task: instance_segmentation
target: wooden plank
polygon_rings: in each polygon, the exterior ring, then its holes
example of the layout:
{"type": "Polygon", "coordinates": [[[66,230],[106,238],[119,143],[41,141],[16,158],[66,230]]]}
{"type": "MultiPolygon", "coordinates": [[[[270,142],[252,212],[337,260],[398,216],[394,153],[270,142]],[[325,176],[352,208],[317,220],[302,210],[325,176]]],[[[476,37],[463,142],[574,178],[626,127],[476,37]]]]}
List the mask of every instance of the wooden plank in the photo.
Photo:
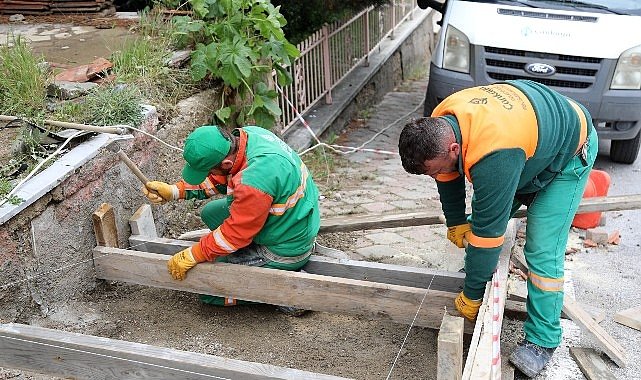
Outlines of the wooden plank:
{"type": "MultiPolygon", "coordinates": [[[[452,272],[430,269],[353,260],[343,259],[336,259],[312,255],[304,268],[305,272],[313,274],[398,285],[421,288],[426,288],[431,284],[430,289],[457,293],[462,290],[465,277],[465,273],[452,272]]],[[[163,254],[173,254],[194,244],[193,242],[175,239],[157,238],[136,235],[132,235],[129,240],[132,248],[141,251],[163,254]]]]}
{"type": "Polygon", "coordinates": [[[621,367],[625,367],[627,363],[627,355],[623,347],[608,334],[588,313],[579,306],[570,298],[566,295],[564,299],[563,311],[585,332],[593,336],[599,346],[615,363],[621,367]]]}
{"type": "Polygon", "coordinates": [[[118,234],[115,219],[115,214],[112,206],[108,203],[104,203],[92,214],[92,221],[97,243],[98,246],[113,247],[118,248],[118,234]]]}
{"type": "Polygon", "coordinates": [[[163,238],[155,238],[139,235],[130,235],[129,241],[131,248],[140,251],[162,254],[168,255],[172,255],[195,244],[195,242],[183,240],[163,238]]]}
{"type": "MultiPolygon", "coordinates": [[[[369,215],[342,217],[327,219],[321,221],[320,233],[335,232],[346,232],[360,230],[426,225],[439,224],[439,215],[432,215],[422,212],[414,212],[414,213],[383,215],[369,215]]],[[[637,209],[641,208],[641,194],[631,195],[585,198],[581,200],[577,213],[585,213],[597,211],[612,211],[637,209]]],[[[526,217],[526,209],[521,209],[515,214],[515,218],[526,217]]]]}
{"type": "Polygon", "coordinates": [[[309,379],[326,380],[343,378],[265,364],[243,361],[125,341],[48,329],[39,327],[10,323],[12,324],[0,324],[0,366],[6,368],[16,368],[58,377],[81,379],[173,379],[192,380],[217,379],[309,379]]]}
{"type": "Polygon", "coordinates": [[[319,233],[340,232],[347,232],[359,230],[377,229],[388,228],[440,224],[439,215],[431,215],[424,212],[414,212],[414,213],[379,215],[372,215],[368,214],[364,215],[347,216],[321,220],[321,224],[319,233]]]}
{"type": "Polygon", "coordinates": [[[597,354],[595,350],[591,349],[573,347],[569,347],[569,352],[579,367],[581,371],[588,380],[616,380],[616,378],[608,368],[606,364],[603,360],[600,355],[597,354]]]}
{"type": "Polygon", "coordinates": [[[458,380],[462,378],[463,358],[463,345],[464,323],[464,318],[452,316],[446,313],[443,317],[438,336],[438,341],[437,345],[438,349],[437,358],[437,379],[442,380],[458,380]]]}
{"type": "MultiPolygon", "coordinates": [[[[105,280],[126,282],[155,287],[226,297],[271,304],[293,306],[310,310],[365,316],[371,318],[411,324],[416,314],[415,325],[439,329],[445,309],[450,308],[457,293],[356,280],[325,276],[313,274],[222,263],[201,263],[189,271],[184,281],[171,280],[166,268],[167,255],[103,247],[95,247],[94,252],[94,261],[97,277],[105,280]],[[427,292],[426,298],[417,314],[417,309],[427,292]]],[[[466,326],[471,332],[472,324],[468,322],[466,326]]]]}
{"type": "Polygon", "coordinates": [[[205,236],[207,234],[212,231],[209,229],[198,229],[200,230],[189,231],[178,236],[178,240],[199,241],[201,237],[205,236]]]}
{"type": "Polygon", "coordinates": [[[641,330],[641,306],[637,306],[632,308],[617,312],[614,316],[614,321],[629,327],[639,330],[641,330]]]}
{"type": "Polygon", "coordinates": [[[465,273],[443,271],[434,269],[413,267],[372,262],[329,258],[313,255],[303,269],[307,272],[321,275],[400,285],[421,288],[427,288],[456,293],[462,291],[465,277],[465,273]]]}
{"type": "MultiPolygon", "coordinates": [[[[440,215],[429,214],[424,212],[414,212],[413,213],[378,215],[365,214],[367,215],[345,216],[326,219],[321,220],[321,224],[319,233],[342,232],[347,232],[359,230],[363,230],[428,225],[441,224],[440,215]]],[[[637,209],[641,208],[641,194],[630,195],[584,198],[580,204],[577,213],[586,213],[598,211],[612,211],[637,209]]],[[[211,230],[206,229],[187,232],[183,234],[178,239],[187,240],[197,240],[211,230]]],[[[519,218],[526,217],[527,209],[519,209],[513,218],[519,218]]]]}
{"type": "Polygon", "coordinates": [[[129,220],[129,222],[132,234],[153,237],[158,237],[155,223],[151,207],[149,204],[142,204],[129,220]]]}
{"type": "Polygon", "coordinates": [[[492,349],[493,335],[492,327],[493,321],[493,305],[492,300],[498,292],[499,310],[498,323],[499,329],[502,323],[507,292],[507,282],[511,252],[516,239],[516,223],[512,219],[508,224],[505,234],[505,238],[497,266],[497,273],[499,288],[495,291],[492,282],[488,282],[483,302],[481,309],[485,309],[484,313],[478,317],[475,325],[475,334],[476,328],[480,326],[478,344],[470,346],[464,369],[463,379],[472,379],[477,380],[493,378],[492,367],[492,361],[493,353],[492,349]]]}

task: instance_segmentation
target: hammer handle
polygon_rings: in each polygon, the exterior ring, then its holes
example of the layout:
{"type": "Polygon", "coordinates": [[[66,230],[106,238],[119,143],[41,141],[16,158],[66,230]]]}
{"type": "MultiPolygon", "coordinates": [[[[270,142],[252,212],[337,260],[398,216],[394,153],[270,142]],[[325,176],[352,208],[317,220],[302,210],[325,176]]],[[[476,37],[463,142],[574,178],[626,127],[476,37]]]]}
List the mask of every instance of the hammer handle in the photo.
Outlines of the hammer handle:
{"type": "Polygon", "coordinates": [[[131,161],[127,155],[121,150],[117,152],[120,158],[136,176],[143,184],[143,185],[150,181],[149,180],[140,170],[133,161],[131,161]]]}

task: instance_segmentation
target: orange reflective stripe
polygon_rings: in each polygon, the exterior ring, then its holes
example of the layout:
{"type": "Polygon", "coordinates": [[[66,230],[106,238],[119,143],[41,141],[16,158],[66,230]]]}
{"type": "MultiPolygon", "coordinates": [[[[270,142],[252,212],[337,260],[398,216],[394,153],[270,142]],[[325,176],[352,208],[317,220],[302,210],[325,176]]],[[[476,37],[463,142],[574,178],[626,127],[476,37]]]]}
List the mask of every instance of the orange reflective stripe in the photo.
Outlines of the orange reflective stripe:
{"type": "Polygon", "coordinates": [[[224,306],[233,306],[237,304],[237,299],[236,299],[232,297],[224,297],[224,306]]]}
{"type": "Polygon", "coordinates": [[[564,278],[548,278],[537,275],[530,271],[529,273],[528,280],[536,287],[544,291],[562,291],[564,284],[564,278]]]}
{"type": "Polygon", "coordinates": [[[480,237],[475,235],[471,232],[465,233],[465,239],[471,244],[475,247],[482,248],[494,248],[499,247],[503,244],[504,240],[504,236],[494,237],[495,238],[487,237],[480,237]]]}
{"type": "Polygon", "coordinates": [[[578,145],[576,152],[577,154],[581,150],[587,138],[587,120],[584,113],[580,107],[572,99],[567,99],[577,114],[579,118],[581,127],[578,145]]]}
{"type": "Polygon", "coordinates": [[[304,163],[301,163],[301,183],[292,195],[289,196],[285,203],[277,204],[273,204],[269,211],[273,215],[282,215],[289,209],[295,207],[298,201],[304,197],[306,189],[306,184],[308,177],[309,173],[304,163]]]}

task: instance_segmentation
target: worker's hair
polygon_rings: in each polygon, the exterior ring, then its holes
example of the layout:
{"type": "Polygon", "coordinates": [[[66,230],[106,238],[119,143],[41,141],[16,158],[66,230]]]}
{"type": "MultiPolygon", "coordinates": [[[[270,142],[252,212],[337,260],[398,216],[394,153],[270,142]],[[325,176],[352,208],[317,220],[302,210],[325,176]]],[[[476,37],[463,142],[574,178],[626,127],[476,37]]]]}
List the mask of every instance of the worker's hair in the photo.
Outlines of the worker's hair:
{"type": "Polygon", "coordinates": [[[232,132],[223,127],[218,126],[218,128],[221,134],[224,138],[230,142],[230,148],[228,154],[234,153],[236,151],[237,147],[237,139],[233,134],[232,132]]]}
{"type": "Polygon", "coordinates": [[[399,139],[399,152],[403,168],[409,173],[414,174],[424,174],[424,161],[434,159],[447,153],[448,145],[453,137],[452,127],[444,118],[424,117],[423,118],[415,119],[406,124],[401,132],[399,139]]]}

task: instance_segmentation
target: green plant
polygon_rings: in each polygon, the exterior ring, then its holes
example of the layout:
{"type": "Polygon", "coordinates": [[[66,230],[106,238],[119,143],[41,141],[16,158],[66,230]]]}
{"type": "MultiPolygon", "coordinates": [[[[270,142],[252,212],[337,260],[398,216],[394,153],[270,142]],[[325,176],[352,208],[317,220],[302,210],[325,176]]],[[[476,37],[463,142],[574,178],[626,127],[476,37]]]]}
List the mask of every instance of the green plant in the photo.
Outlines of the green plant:
{"type": "Polygon", "coordinates": [[[191,39],[197,43],[191,59],[191,74],[196,81],[210,76],[221,79],[224,83],[225,88],[222,92],[222,105],[214,114],[221,123],[235,122],[241,125],[251,121],[270,130],[281,113],[277,100],[277,93],[270,85],[273,71],[276,71],[278,83],[282,85],[291,83],[291,77],[284,67],[291,65],[293,59],[299,55],[298,49],[285,38],[282,28],[286,23],[278,8],[273,6],[268,0],[188,0],[194,12],[194,17],[184,16],[174,18],[178,32],[185,39],[191,39]]]}
{"type": "Polygon", "coordinates": [[[14,195],[7,196],[10,192],[14,186],[7,180],[0,177],[0,202],[4,203],[5,199],[9,204],[17,205],[25,201],[21,198],[14,195]]]}
{"type": "Polygon", "coordinates": [[[141,103],[143,103],[140,93],[135,85],[114,84],[110,85],[104,85],[95,89],[83,98],[82,102],[65,102],[57,108],[54,113],[54,117],[58,120],[101,126],[125,124],[136,127],[140,125],[143,117],[141,103]]]}
{"type": "Polygon", "coordinates": [[[95,125],[109,125],[126,124],[138,127],[143,119],[140,94],[133,85],[116,85],[102,87],[96,91],[91,92],[85,99],[85,119],[87,123],[95,125]]]}
{"type": "Polygon", "coordinates": [[[46,90],[48,81],[48,76],[43,59],[35,56],[25,42],[19,35],[8,38],[6,45],[0,45],[0,114],[37,118],[42,117],[45,107],[46,90]]]}
{"type": "Polygon", "coordinates": [[[192,90],[195,85],[191,79],[188,70],[177,68],[171,69],[166,65],[172,55],[171,48],[171,38],[169,34],[154,34],[154,29],[146,30],[153,34],[142,36],[126,41],[121,50],[112,53],[111,59],[114,64],[113,70],[118,82],[131,84],[136,86],[146,101],[162,106],[171,107],[181,98],[192,90]]]}

